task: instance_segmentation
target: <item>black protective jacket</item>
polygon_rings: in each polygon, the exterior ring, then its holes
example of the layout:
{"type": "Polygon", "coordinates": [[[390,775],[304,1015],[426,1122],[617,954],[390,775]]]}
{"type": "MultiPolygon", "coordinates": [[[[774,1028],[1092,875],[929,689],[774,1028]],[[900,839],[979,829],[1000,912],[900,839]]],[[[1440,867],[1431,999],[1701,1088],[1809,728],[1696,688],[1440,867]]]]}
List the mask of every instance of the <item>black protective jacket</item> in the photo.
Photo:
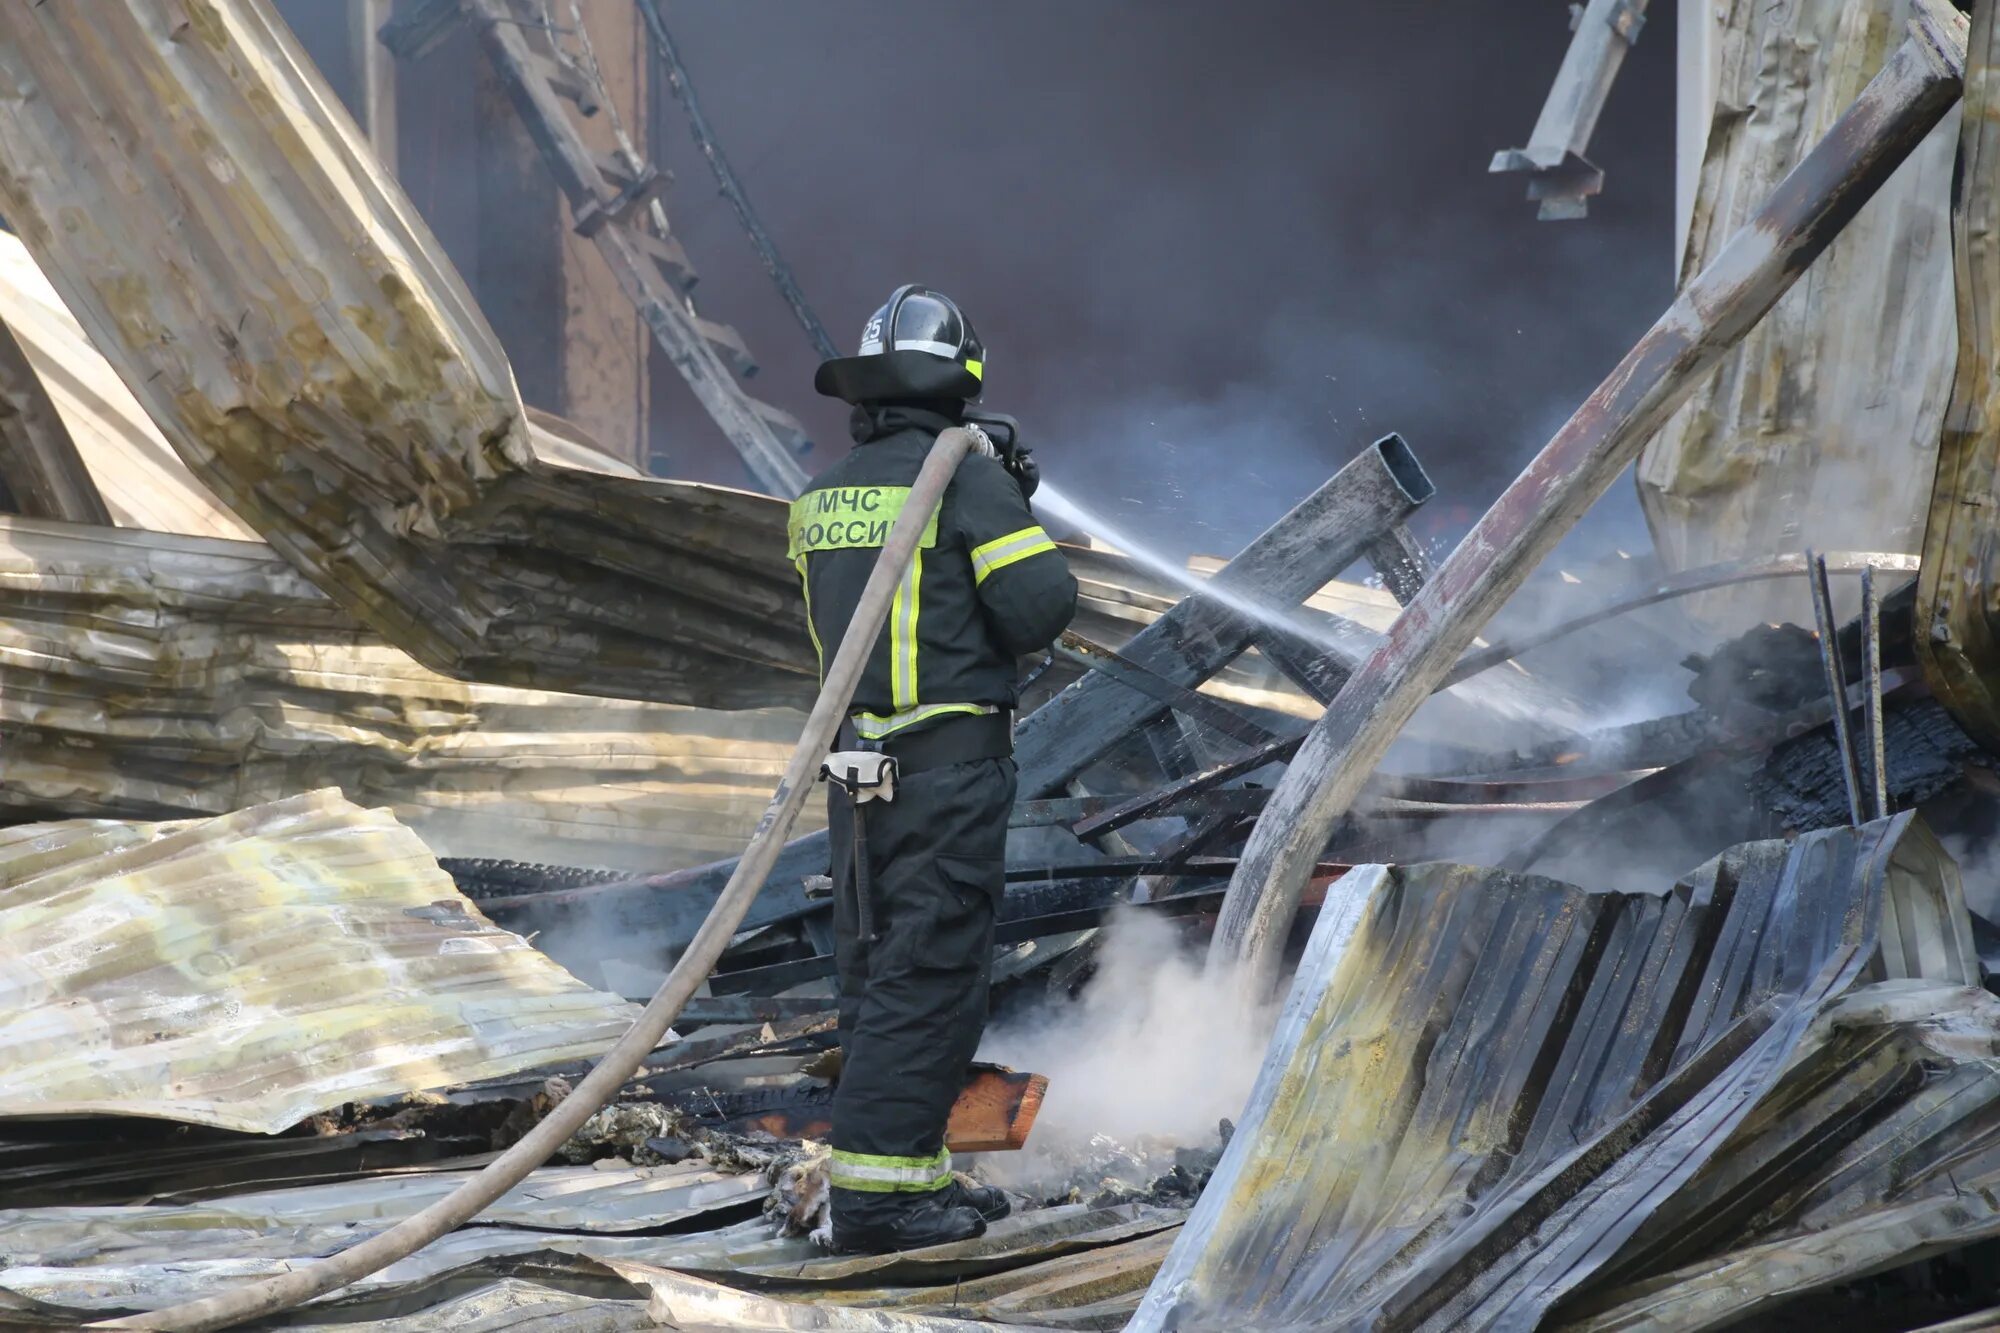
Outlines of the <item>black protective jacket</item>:
{"type": "MultiPolygon", "coordinates": [[[[1014,478],[995,460],[975,453],[962,462],[894,600],[887,626],[872,652],[851,706],[856,728],[864,739],[879,739],[932,725],[949,717],[1011,708],[1017,703],[1017,657],[1047,647],[1072,620],[1078,587],[1060,551],[1037,524],[1014,478]]],[[[856,449],[820,474],[791,506],[788,550],[804,581],[809,622],[822,667],[837,647],[904,499],[938,433],[955,423],[946,415],[914,406],[876,406],[855,412],[856,449]]]]}

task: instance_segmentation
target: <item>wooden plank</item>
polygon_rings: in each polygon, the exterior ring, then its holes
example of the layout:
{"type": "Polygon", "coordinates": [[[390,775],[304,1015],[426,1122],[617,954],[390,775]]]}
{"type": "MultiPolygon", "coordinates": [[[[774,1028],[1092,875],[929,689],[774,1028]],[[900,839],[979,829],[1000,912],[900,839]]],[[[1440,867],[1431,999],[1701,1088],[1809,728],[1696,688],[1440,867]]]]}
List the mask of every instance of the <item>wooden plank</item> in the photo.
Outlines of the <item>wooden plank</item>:
{"type": "MultiPolygon", "coordinates": [[[[1390,435],[1371,446],[1253,542],[1212,581],[1214,594],[1189,596],[1133,638],[1122,650],[1124,657],[1175,684],[1191,688],[1215,673],[1251,645],[1258,627],[1224,600],[1251,597],[1273,607],[1295,607],[1360,557],[1366,544],[1412,514],[1435,490],[1412,451],[1399,436],[1390,435]]],[[[1055,795],[1065,782],[1164,709],[1164,705],[1093,670],[1021,722],[1015,739],[1022,797],[1055,795]]]]}
{"type": "Polygon", "coordinates": [[[1162,677],[1120,653],[1088,639],[1072,630],[1065,630],[1058,640],[1058,650],[1066,657],[1158,701],[1196,721],[1246,745],[1261,745],[1274,738],[1267,728],[1214,699],[1162,677]]]}

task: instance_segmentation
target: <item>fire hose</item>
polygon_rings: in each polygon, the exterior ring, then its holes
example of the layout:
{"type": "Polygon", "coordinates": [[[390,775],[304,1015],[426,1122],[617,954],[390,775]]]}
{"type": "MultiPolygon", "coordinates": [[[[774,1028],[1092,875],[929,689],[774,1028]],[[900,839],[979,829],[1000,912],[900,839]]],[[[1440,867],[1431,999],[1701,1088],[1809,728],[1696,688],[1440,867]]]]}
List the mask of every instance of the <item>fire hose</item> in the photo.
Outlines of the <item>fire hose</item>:
{"type": "Polygon", "coordinates": [[[870,653],[883,628],[894,591],[910,564],[923,532],[960,462],[977,441],[969,431],[951,428],[941,434],[923,464],[867,582],[790,761],[735,870],[701,928],[638,1018],[589,1074],[528,1134],[446,1197],[360,1243],[303,1268],[160,1311],[99,1322],[89,1327],[194,1333],[271,1315],[352,1283],[410,1255],[469,1221],[539,1167],[621,1088],[664,1037],[695,990],[707,979],[765,880],[812,787],[821,760],[832,747],[870,653]]]}

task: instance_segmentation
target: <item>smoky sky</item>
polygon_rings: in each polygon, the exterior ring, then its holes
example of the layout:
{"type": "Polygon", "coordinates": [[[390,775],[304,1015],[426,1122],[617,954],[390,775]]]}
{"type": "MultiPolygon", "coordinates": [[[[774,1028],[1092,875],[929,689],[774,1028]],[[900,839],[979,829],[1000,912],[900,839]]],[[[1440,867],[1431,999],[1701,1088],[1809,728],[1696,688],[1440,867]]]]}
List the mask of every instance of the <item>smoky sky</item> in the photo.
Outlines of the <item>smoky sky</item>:
{"type": "MultiPolygon", "coordinates": [[[[1673,5],[1655,3],[1591,146],[1609,181],[1583,222],[1538,222],[1519,179],[1486,173],[1493,151],[1525,143],[1569,39],[1562,0],[1403,0],[1388,4],[1261,0],[1017,0],[1005,5],[848,0],[835,4],[673,0],[664,8],[712,125],[816,309],[843,349],[894,285],[917,280],[949,292],[967,309],[989,346],[986,405],[1020,415],[1045,472],[1176,551],[1231,551],[1385,430],[1403,431],[1440,485],[1422,525],[1438,537],[1460,534],[1662,310],[1673,292],[1673,5]]],[[[813,353],[746,242],[669,100],[656,123],[655,153],[677,176],[666,202],[701,276],[700,309],[739,327],[764,367],[751,389],[802,417],[820,441],[813,468],[847,448],[843,407],[812,394],[813,353]]],[[[745,485],[685,389],[673,383],[661,451],[676,472],[745,485]]],[[[1638,527],[1628,478],[1599,509],[1598,529],[1638,527]]]]}

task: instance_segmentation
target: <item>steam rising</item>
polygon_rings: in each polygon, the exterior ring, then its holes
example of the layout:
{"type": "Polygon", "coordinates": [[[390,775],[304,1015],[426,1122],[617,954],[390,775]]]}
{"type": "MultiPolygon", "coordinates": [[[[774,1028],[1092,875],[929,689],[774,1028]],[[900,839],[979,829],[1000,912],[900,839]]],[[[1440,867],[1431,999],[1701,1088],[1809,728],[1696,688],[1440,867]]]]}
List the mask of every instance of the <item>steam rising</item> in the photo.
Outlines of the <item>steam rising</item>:
{"type": "Polygon", "coordinates": [[[1151,914],[1126,910],[1108,924],[1096,973],[1077,1000],[1040,1010],[1027,1020],[989,1030],[980,1057],[1046,1074],[1051,1083],[1026,1151],[989,1157],[985,1170],[1004,1184],[1051,1187],[1093,1153],[1093,1140],[1110,1139],[1125,1147],[1202,1146],[1216,1142],[1219,1121],[1239,1117],[1260,1065],[1277,1008],[1250,1004],[1230,976],[1207,977],[1199,957],[1187,949],[1169,923],[1151,914]]]}

